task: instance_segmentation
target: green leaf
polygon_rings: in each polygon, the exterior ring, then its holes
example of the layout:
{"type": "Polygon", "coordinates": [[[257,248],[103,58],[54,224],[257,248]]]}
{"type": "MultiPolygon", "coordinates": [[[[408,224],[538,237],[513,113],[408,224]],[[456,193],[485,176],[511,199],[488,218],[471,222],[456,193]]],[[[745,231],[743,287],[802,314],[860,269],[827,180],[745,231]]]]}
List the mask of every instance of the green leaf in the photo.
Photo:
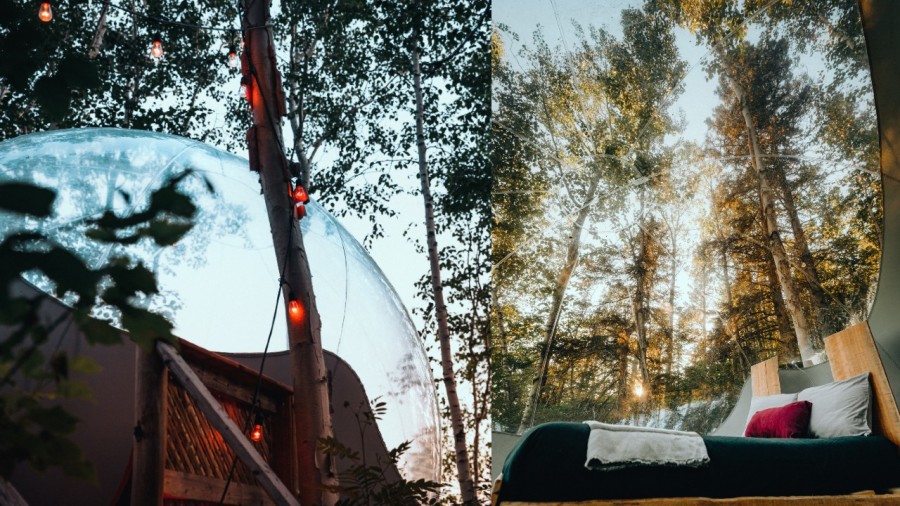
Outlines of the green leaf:
{"type": "Polygon", "coordinates": [[[40,426],[46,431],[59,434],[67,434],[73,432],[78,419],[59,406],[44,407],[39,405],[34,405],[28,412],[28,416],[31,421],[40,426]]]}
{"type": "Polygon", "coordinates": [[[52,206],[57,194],[54,191],[26,183],[10,182],[8,183],[0,183],[0,209],[39,217],[46,217],[50,215],[52,211],[52,206]]]}
{"type": "Polygon", "coordinates": [[[94,398],[91,391],[87,384],[80,380],[68,379],[59,383],[57,387],[57,392],[60,397],[67,399],[77,399],[86,400],[94,398]]]}
{"type": "Polygon", "coordinates": [[[119,330],[113,327],[107,322],[88,317],[83,320],[78,322],[78,327],[85,335],[86,340],[90,343],[108,345],[113,344],[117,344],[121,342],[121,335],[119,330]]]}
{"type": "Polygon", "coordinates": [[[102,367],[95,361],[91,358],[85,355],[76,355],[75,357],[71,358],[69,366],[71,371],[76,373],[89,375],[97,374],[102,371],[102,367]]]}
{"type": "Polygon", "coordinates": [[[165,186],[153,192],[150,203],[150,208],[158,212],[168,212],[178,216],[189,218],[193,216],[196,211],[196,207],[188,196],[180,192],[172,186],[165,186]]]}
{"type": "Polygon", "coordinates": [[[123,313],[122,324],[129,333],[131,339],[145,351],[152,352],[154,343],[156,339],[162,339],[171,342],[177,341],[171,333],[173,326],[167,319],[162,316],[144,309],[133,307],[128,308],[122,308],[123,313]]]}
{"type": "Polygon", "coordinates": [[[92,297],[95,292],[97,280],[96,274],[76,255],[61,246],[57,246],[41,256],[38,267],[55,282],[59,293],[74,292],[83,297],[92,297]]]}
{"type": "Polygon", "coordinates": [[[86,231],[85,234],[88,238],[101,242],[108,243],[116,242],[118,238],[114,232],[106,228],[93,228],[86,231]]]}
{"type": "Polygon", "coordinates": [[[158,290],[154,273],[139,263],[136,267],[130,268],[119,266],[106,269],[112,278],[120,292],[129,296],[141,292],[148,295],[157,293],[158,290]]]}
{"type": "Polygon", "coordinates": [[[156,221],[145,229],[145,234],[152,238],[158,246],[169,246],[176,243],[192,228],[192,224],[174,223],[166,221],[156,221]]]}

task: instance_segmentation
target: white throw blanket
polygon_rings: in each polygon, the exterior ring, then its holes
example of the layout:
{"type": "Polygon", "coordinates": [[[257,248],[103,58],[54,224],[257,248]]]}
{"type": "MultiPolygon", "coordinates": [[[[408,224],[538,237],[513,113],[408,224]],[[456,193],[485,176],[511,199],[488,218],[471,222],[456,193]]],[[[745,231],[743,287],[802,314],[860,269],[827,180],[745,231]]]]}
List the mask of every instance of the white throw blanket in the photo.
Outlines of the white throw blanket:
{"type": "Polygon", "coordinates": [[[591,428],[588,442],[586,468],[591,469],[614,469],[639,465],[665,465],[698,467],[710,462],[703,439],[696,433],[662,429],[607,424],[595,421],[585,421],[591,428]]]}

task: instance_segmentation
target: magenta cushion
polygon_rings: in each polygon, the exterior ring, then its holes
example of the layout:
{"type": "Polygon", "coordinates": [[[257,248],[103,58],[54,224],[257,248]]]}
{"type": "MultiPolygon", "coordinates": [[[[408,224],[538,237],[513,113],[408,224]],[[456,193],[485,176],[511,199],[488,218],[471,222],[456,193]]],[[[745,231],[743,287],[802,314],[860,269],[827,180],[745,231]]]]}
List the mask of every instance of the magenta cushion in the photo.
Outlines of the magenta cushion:
{"type": "Polygon", "coordinates": [[[798,401],[779,407],[764,409],[754,414],[747,426],[745,433],[745,437],[776,438],[804,438],[808,436],[812,403],[808,401],[798,401]]]}

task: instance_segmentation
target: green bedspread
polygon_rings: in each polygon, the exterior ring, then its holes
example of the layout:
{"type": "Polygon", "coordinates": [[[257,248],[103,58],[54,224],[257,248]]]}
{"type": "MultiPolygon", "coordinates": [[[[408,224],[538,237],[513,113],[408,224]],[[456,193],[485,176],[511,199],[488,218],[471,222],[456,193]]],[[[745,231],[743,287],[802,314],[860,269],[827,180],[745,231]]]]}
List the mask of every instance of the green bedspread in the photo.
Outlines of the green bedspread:
{"type": "Polygon", "coordinates": [[[712,436],[703,436],[711,463],[701,468],[646,466],[610,471],[589,471],[585,467],[587,441],[590,430],[586,424],[557,422],[537,426],[522,438],[505,461],[500,499],[527,501],[570,501],[606,498],[613,499],[661,497],[717,497],[845,494],[863,490],[880,490],[900,486],[900,458],[894,445],[881,436],[862,436],[825,439],[766,439],[712,436]]]}

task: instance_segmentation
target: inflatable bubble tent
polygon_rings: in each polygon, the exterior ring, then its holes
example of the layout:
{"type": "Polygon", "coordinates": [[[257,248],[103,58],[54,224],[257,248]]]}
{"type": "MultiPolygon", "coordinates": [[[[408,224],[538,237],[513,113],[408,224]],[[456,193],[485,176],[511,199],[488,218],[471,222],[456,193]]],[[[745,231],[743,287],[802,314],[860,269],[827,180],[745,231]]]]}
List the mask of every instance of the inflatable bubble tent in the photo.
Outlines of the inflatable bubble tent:
{"type": "MultiPolygon", "coordinates": [[[[279,279],[265,206],[256,174],[250,171],[246,160],[196,141],[159,133],[109,128],[87,128],[31,134],[0,142],[0,181],[25,181],[57,190],[54,213],[49,219],[35,220],[0,213],[0,236],[22,229],[39,230],[76,251],[89,263],[121,253],[114,247],[86,240],[82,233],[85,218],[98,217],[108,207],[120,214],[145,206],[150,193],[169,177],[190,168],[198,177],[189,177],[180,184],[198,207],[194,229],[174,246],[160,249],[148,241],[126,251],[156,273],[161,293],[147,301],[148,306],[168,316],[178,336],[217,352],[262,352],[273,316],[279,279]],[[210,194],[203,179],[209,180],[215,191],[210,194]]],[[[438,480],[440,468],[440,431],[438,407],[430,367],[415,327],[394,289],[369,254],[332,216],[314,201],[309,201],[307,216],[301,222],[322,328],[323,347],[348,363],[359,377],[370,400],[378,398],[387,403],[387,412],[377,423],[388,449],[410,440],[411,447],[399,468],[407,478],[438,480]]],[[[280,302],[269,352],[288,349],[283,307],[280,302]]],[[[35,273],[26,279],[49,292],[48,282],[35,273]]]]}

